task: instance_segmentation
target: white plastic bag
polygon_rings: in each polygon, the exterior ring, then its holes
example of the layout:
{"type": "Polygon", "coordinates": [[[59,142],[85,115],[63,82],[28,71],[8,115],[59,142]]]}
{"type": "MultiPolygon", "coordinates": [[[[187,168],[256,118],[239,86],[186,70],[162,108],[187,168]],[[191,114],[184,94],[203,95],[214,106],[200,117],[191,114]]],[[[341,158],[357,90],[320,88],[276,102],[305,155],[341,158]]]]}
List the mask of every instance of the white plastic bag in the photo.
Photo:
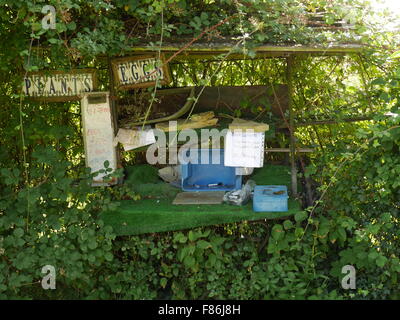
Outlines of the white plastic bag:
{"type": "Polygon", "coordinates": [[[242,189],[228,192],[224,195],[223,200],[226,203],[239,206],[244,205],[251,199],[252,193],[256,184],[253,180],[248,180],[246,184],[244,185],[243,185],[242,189]]]}

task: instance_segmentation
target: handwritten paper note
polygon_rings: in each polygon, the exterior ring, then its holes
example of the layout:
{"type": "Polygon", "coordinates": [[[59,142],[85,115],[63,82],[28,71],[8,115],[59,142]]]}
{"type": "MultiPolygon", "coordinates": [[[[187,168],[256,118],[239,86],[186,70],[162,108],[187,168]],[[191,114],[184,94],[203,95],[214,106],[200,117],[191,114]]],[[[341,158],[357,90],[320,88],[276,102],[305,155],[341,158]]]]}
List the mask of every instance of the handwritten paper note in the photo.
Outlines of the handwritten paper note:
{"type": "MultiPolygon", "coordinates": [[[[109,161],[109,167],[114,171],[117,167],[117,162],[116,149],[113,142],[114,136],[114,132],[109,101],[109,96],[108,92],[98,92],[84,95],[81,103],[82,109],[82,113],[83,131],[85,151],[86,161],[86,166],[90,168],[93,173],[105,168],[104,162],[109,161]]],[[[102,185],[108,185],[109,183],[103,181],[105,175],[109,174],[110,172],[105,173],[99,173],[94,179],[93,186],[102,185]]]]}
{"type": "Polygon", "coordinates": [[[123,145],[124,151],[128,151],[134,149],[151,144],[155,143],[156,141],[154,133],[150,126],[145,126],[144,130],[141,129],[141,127],[137,127],[136,130],[126,129],[120,128],[117,135],[114,140],[115,147],[119,142],[123,145]]]}
{"type": "Polygon", "coordinates": [[[225,166],[236,167],[262,167],[264,159],[264,146],[265,132],[255,132],[252,130],[228,130],[225,139],[225,151],[224,162],[225,166]]]}

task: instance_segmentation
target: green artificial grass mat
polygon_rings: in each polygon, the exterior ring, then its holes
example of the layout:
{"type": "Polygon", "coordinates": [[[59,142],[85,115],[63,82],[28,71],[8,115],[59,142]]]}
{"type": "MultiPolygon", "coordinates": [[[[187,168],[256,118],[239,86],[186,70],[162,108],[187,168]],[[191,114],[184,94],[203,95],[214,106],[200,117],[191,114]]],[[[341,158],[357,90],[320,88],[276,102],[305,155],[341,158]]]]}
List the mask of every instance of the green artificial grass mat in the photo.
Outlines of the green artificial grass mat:
{"type": "MultiPolygon", "coordinates": [[[[112,226],[116,235],[133,235],[189,229],[197,227],[223,224],[247,220],[251,221],[265,219],[274,219],[288,217],[302,211],[299,201],[289,198],[288,204],[289,208],[288,212],[253,212],[251,201],[246,206],[235,206],[226,204],[212,205],[172,205],[173,199],[180,190],[158,180],[156,174],[148,165],[128,168],[126,183],[144,198],[137,201],[129,200],[119,201],[119,205],[115,210],[102,212],[101,217],[105,224],[112,226]],[[146,175],[141,175],[137,172],[146,171],[146,175]],[[134,185],[135,180],[131,177],[139,178],[134,185]],[[145,184],[145,180],[152,182],[145,184]]],[[[286,185],[290,190],[290,167],[266,164],[263,168],[255,169],[253,173],[249,178],[253,180],[259,185],[286,185]]]]}
{"type": "Polygon", "coordinates": [[[235,222],[239,222],[245,220],[254,220],[284,218],[295,214],[301,210],[299,202],[289,199],[289,212],[266,212],[258,213],[253,211],[251,202],[244,206],[234,206],[225,204],[215,205],[172,205],[170,200],[143,199],[138,201],[122,201],[116,211],[103,212],[102,218],[106,225],[111,225],[117,235],[132,235],[188,229],[203,226],[215,225],[235,222]]]}

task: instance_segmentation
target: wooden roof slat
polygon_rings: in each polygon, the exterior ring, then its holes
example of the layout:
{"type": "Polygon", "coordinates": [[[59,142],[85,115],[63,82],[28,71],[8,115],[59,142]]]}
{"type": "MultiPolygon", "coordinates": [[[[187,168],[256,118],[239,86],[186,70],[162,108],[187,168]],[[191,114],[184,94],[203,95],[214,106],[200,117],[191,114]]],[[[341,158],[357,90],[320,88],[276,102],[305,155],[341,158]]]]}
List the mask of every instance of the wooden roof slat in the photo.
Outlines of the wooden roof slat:
{"type": "MultiPolygon", "coordinates": [[[[271,45],[265,44],[253,48],[257,56],[270,57],[283,57],[296,54],[329,55],[338,55],[359,53],[363,50],[363,45],[353,44],[332,45],[324,46],[289,45],[271,45]]],[[[177,59],[188,58],[200,59],[208,57],[211,55],[225,54],[233,50],[231,49],[236,46],[236,43],[233,42],[229,43],[195,43],[184,50],[177,57],[177,59]]],[[[168,54],[177,52],[184,47],[184,43],[166,43],[161,46],[161,52],[168,54]]],[[[132,53],[142,54],[152,52],[158,51],[159,47],[146,45],[140,45],[132,47],[132,53]]],[[[233,58],[243,57],[242,53],[236,51],[231,53],[230,57],[233,58]]]]}

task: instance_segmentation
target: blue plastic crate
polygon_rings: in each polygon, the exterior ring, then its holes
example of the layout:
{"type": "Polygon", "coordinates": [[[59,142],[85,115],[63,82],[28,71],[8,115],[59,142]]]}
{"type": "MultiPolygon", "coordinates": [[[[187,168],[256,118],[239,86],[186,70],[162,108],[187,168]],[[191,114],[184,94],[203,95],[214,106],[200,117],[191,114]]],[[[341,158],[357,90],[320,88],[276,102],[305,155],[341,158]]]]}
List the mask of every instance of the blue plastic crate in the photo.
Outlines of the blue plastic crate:
{"type": "Polygon", "coordinates": [[[288,195],[286,186],[276,185],[265,185],[263,186],[256,186],[254,190],[253,201],[253,210],[256,212],[284,212],[288,211],[288,195]]]}
{"type": "MultiPolygon", "coordinates": [[[[224,166],[224,149],[197,149],[197,155],[193,154],[193,158],[198,160],[184,164],[181,164],[182,186],[182,191],[230,191],[240,189],[242,182],[242,175],[236,175],[236,168],[224,166]],[[212,151],[215,154],[219,153],[219,160],[216,164],[212,162],[212,151]]],[[[188,149],[186,154],[188,157],[192,154],[188,153],[193,151],[193,149],[188,149]]]]}

